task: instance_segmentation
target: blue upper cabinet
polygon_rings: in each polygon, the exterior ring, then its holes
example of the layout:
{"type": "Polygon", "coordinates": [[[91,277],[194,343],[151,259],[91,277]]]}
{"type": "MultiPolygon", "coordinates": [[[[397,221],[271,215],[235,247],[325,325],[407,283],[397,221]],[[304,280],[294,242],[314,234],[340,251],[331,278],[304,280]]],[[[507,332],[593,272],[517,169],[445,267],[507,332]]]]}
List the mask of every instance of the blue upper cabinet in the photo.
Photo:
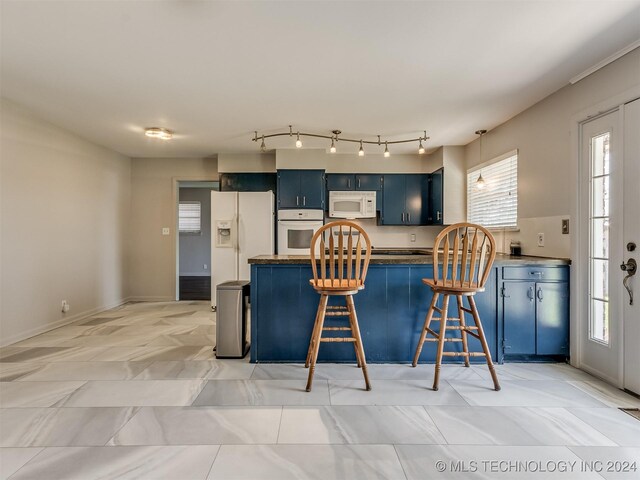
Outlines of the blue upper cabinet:
{"type": "Polygon", "coordinates": [[[383,175],[379,174],[355,174],[355,189],[363,191],[382,191],[383,183],[383,175]]]}
{"type": "Polygon", "coordinates": [[[327,188],[328,191],[347,191],[354,190],[356,185],[355,178],[355,174],[326,174],[327,188]]]}
{"type": "Polygon", "coordinates": [[[443,183],[444,169],[441,168],[429,175],[429,194],[428,223],[434,225],[443,225],[443,209],[444,205],[443,198],[443,183]]]}
{"type": "Polygon", "coordinates": [[[383,176],[384,187],[383,190],[383,199],[382,212],[380,222],[383,225],[405,225],[405,221],[406,215],[405,211],[406,199],[406,184],[405,179],[406,175],[401,175],[392,174],[383,176]]]}
{"type": "Polygon", "coordinates": [[[325,177],[324,170],[278,170],[278,187],[277,191],[278,205],[278,209],[293,208],[324,209],[325,187],[325,177]]]}
{"type": "Polygon", "coordinates": [[[341,174],[327,174],[326,177],[328,191],[351,191],[355,190],[366,191],[381,191],[383,184],[383,174],[341,174]]]}
{"type": "Polygon", "coordinates": [[[383,176],[383,206],[380,224],[385,225],[428,225],[429,201],[428,176],[420,174],[388,174],[383,176]]]}
{"type": "Polygon", "coordinates": [[[222,173],[220,176],[220,191],[227,191],[250,192],[265,191],[276,191],[276,173],[222,173]]]}

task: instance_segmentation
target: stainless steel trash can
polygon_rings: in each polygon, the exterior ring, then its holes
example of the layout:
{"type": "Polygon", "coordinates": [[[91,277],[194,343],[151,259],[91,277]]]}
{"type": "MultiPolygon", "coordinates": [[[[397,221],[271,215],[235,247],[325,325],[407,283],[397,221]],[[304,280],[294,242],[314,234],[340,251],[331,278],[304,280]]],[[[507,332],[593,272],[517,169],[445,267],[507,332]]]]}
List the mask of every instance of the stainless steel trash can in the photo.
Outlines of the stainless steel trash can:
{"type": "Polygon", "coordinates": [[[228,281],[218,285],[216,291],[217,310],[216,327],[216,358],[244,358],[249,348],[249,343],[247,339],[247,332],[249,293],[250,281],[228,281]]]}

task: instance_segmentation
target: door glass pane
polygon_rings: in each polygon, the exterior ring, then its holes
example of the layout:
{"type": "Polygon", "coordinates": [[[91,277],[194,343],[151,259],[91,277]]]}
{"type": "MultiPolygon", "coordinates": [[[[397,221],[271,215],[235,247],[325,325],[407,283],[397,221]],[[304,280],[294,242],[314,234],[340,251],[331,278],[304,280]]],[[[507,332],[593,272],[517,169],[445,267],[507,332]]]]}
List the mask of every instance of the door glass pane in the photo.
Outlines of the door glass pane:
{"type": "Polygon", "coordinates": [[[604,216],[608,214],[609,210],[609,175],[593,179],[593,216],[604,216]]]}
{"type": "Polygon", "coordinates": [[[609,344],[609,259],[609,224],[610,220],[609,189],[609,151],[610,131],[591,138],[591,169],[590,254],[590,339],[605,344],[609,344]]]}
{"type": "Polygon", "coordinates": [[[592,273],[592,296],[597,299],[601,300],[608,301],[608,268],[609,264],[608,260],[593,260],[592,273]]]}
{"type": "Polygon", "coordinates": [[[592,319],[590,335],[592,339],[608,344],[609,340],[609,333],[608,302],[605,302],[593,299],[591,303],[592,305],[591,311],[592,319]]]}
{"type": "Polygon", "coordinates": [[[592,224],[593,244],[593,257],[599,258],[608,259],[609,255],[609,218],[597,218],[591,220],[592,224]]]}
{"type": "Polygon", "coordinates": [[[597,136],[592,139],[593,155],[593,176],[607,175],[610,173],[609,164],[609,144],[610,136],[608,132],[597,136]]]}

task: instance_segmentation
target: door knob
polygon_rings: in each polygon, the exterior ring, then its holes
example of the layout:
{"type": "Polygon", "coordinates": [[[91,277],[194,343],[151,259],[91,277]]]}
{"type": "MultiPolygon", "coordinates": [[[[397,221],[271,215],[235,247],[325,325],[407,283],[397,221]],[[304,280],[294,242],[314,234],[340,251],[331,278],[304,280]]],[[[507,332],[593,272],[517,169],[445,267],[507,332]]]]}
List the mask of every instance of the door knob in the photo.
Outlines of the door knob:
{"type": "Polygon", "coordinates": [[[623,280],[623,285],[627,291],[629,295],[629,304],[633,306],[633,292],[631,288],[628,283],[630,278],[636,274],[637,270],[637,264],[636,259],[630,258],[627,263],[622,263],[620,266],[621,270],[627,273],[623,280]]]}

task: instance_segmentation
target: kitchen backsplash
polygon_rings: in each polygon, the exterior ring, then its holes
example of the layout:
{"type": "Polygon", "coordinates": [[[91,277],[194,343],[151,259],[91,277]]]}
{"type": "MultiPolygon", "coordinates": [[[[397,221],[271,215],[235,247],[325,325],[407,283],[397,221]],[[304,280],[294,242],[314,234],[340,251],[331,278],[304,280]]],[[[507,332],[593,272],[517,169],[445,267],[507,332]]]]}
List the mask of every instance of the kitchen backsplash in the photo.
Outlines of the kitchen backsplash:
{"type": "MultiPolygon", "coordinates": [[[[523,255],[570,258],[570,234],[562,234],[562,220],[570,217],[568,215],[560,216],[528,218],[519,218],[519,231],[493,231],[499,253],[509,253],[511,240],[521,241],[523,255]],[[544,233],[544,247],[537,246],[537,233],[544,233]]],[[[443,227],[437,226],[396,227],[388,226],[377,226],[375,219],[364,219],[355,221],[365,228],[370,237],[373,247],[394,247],[417,248],[432,247],[436,237],[443,227]],[[410,241],[412,233],[416,237],[414,242],[410,241]]]]}
{"type": "Polygon", "coordinates": [[[371,240],[373,248],[390,247],[404,247],[408,248],[412,247],[421,248],[433,246],[435,238],[442,229],[440,226],[378,226],[375,219],[362,219],[354,221],[365,229],[371,240]],[[411,234],[415,235],[415,242],[411,241],[411,234]]]}

